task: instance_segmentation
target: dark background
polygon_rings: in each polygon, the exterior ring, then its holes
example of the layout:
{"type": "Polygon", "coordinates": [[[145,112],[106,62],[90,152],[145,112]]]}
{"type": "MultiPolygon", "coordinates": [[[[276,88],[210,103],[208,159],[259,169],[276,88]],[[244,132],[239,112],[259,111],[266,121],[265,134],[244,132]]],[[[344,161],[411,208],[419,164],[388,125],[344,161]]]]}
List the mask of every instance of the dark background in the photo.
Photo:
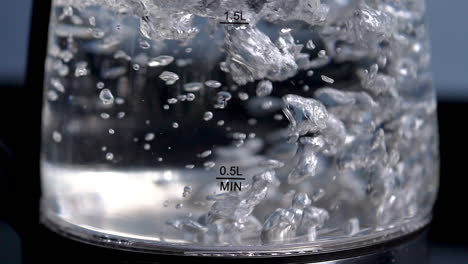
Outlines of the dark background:
{"type": "MultiPolygon", "coordinates": [[[[37,165],[34,161],[37,157],[37,146],[39,132],[40,100],[42,84],[31,82],[25,85],[29,29],[31,10],[31,0],[17,0],[13,1],[2,1],[0,7],[0,263],[21,263],[25,258],[22,254],[22,245],[39,241],[26,238],[41,236],[37,222],[37,187],[39,183],[37,165]],[[37,85],[36,89],[30,88],[37,85]]],[[[468,73],[466,64],[468,60],[468,19],[466,15],[468,8],[468,1],[462,0],[438,1],[428,1],[428,19],[433,49],[433,67],[439,102],[438,110],[440,137],[441,168],[439,197],[434,210],[434,218],[429,233],[432,263],[459,264],[468,264],[468,171],[468,145],[467,141],[468,132],[466,123],[468,111],[468,73]]],[[[40,59],[41,43],[34,43],[30,49],[30,54],[38,53],[36,57],[40,59]]],[[[35,25],[33,29],[33,36],[45,35],[46,28],[35,25]]],[[[34,66],[38,67],[36,75],[41,72],[40,63],[36,61],[34,66]]],[[[42,11],[42,16],[48,16],[47,12],[42,11]]],[[[30,67],[29,72],[34,72],[34,67],[30,67]]],[[[54,245],[48,247],[53,251],[54,245]]]]}

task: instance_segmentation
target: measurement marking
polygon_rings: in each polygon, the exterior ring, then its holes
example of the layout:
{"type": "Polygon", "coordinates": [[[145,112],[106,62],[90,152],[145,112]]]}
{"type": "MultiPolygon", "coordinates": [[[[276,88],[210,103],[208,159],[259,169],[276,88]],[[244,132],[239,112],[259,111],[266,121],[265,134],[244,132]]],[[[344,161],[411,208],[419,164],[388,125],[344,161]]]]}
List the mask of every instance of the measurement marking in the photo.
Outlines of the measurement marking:
{"type": "Polygon", "coordinates": [[[223,22],[219,22],[219,24],[238,25],[247,25],[250,23],[248,22],[229,22],[221,21],[223,22]]]}
{"type": "Polygon", "coordinates": [[[221,180],[245,180],[246,178],[230,177],[216,177],[216,179],[221,180]]]}

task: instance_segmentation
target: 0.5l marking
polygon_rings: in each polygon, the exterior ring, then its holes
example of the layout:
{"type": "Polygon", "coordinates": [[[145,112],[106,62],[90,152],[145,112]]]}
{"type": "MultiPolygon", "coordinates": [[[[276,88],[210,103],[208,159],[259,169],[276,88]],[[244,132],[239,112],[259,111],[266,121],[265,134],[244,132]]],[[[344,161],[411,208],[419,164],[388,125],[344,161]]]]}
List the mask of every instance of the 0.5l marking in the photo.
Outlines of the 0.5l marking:
{"type": "Polygon", "coordinates": [[[238,177],[243,175],[240,171],[239,167],[237,166],[230,166],[228,167],[224,166],[220,166],[219,173],[221,177],[216,177],[217,180],[222,180],[220,183],[220,191],[230,191],[228,192],[237,191],[241,191],[242,189],[242,181],[246,180],[245,179],[244,177],[238,177]],[[224,181],[224,180],[228,180],[229,181],[224,181]]]}

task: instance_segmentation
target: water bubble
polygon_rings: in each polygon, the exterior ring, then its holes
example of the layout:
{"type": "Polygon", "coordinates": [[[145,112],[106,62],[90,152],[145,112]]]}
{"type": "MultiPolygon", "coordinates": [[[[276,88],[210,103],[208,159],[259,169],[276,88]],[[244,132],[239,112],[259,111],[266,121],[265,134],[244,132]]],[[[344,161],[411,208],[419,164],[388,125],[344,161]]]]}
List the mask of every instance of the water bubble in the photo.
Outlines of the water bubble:
{"type": "Polygon", "coordinates": [[[114,96],[113,95],[109,89],[104,89],[100,92],[99,97],[100,99],[103,104],[108,105],[113,104],[114,100],[114,96]]]}
{"type": "Polygon", "coordinates": [[[223,120],[219,120],[217,123],[218,126],[223,126],[225,123],[225,121],[223,120]]]}
{"type": "Polygon", "coordinates": [[[192,48],[189,47],[185,49],[186,54],[187,53],[191,53],[192,52],[192,48]]]}
{"type": "Polygon", "coordinates": [[[173,122],[172,125],[173,128],[178,128],[179,126],[180,125],[176,122],[173,122]]]}
{"type": "Polygon", "coordinates": [[[192,169],[196,166],[192,164],[188,164],[184,167],[188,169],[192,169]]]}
{"type": "Polygon", "coordinates": [[[97,89],[103,89],[105,85],[103,82],[98,82],[96,85],[97,89]]]}
{"type": "Polygon", "coordinates": [[[114,159],[114,154],[110,152],[107,152],[105,156],[106,160],[110,161],[114,159]]]}
{"type": "Polygon", "coordinates": [[[162,157],[158,157],[157,160],[158,162],[162,162],[163,160],[163,158],[162,157]]]}
{"type": "Polygon", "coordinates": [[[150,123],[150,120],[145,120],[145,124],[148,125],[150,125],[151,121],[150,123]]]}
{"type": "Polygon", "coordinates": [[[184,90],[188,92],[196,92],[200,90],[203,86],[203,84],[199,82],[190,82],[192,83],[188,83],[184,84],[184,90]]]}
{"type": "Polygon", "coordinates": [[[308,40],[306,44],[306,48],[310,50],[312,50],[316,48],[316,47],[313,41],[312,40],[308,40]]]}
{"type": "Polygon", "coordinates": [[[143,147],[145,151],[146,150],[147,151],[151,149],[151,145],[147,143],[145,143],[143,147]]]}
{"type": "Polygon", "coordinates": [[[213,117],[213,113],[208,111],[209,112],[205,112],[203,118],[205,121],[208,121],[212,119],[213,117]]]}
{"type": "Polygon", "coordinates": [[[117,115],[118,119],[123,119],[125,117],[126,113],[124,112],[118,112],[117,115]]]}
{"type": "Polygon", "coordinates": [[[314,71],[312,70],[308,70],[310,71],[306,71],[308,72],[306,73],[308,77],[310,77],[314,75],[314,71]]]}
{"type": "Polygon", "coordinates": [[[175,73],[168,71],[163,71],[159,76],[160,79],[166,82],[167,85],[171,85],[175,83],[178,79],[179,81],[179,76],[175,73]]]}
{"type": "Polygon", "coordinates": [[[179,209],[183,208],[183,203],[179,203],[175,205],[177,206],[174,208],[179,209]]]}
{"type": "Polygon", "coordinates": [[[175,104],[179,101],[175,98],[170,98],[166,101],[170,104],[175,104]]]}
{"type": "Polygon", "coordinates": [[[311,88],[307,85],[304,85],[302,89],[303,89],[304,92],[308,92],[310,89],[311,88]]]}
{"type": "Polygon", "coordinates": [[[155,134],[153,133],[148,133],[145,135],[145,139],[146,141],[150,141],[154,140],[155,136],[155,134]]]}
{"type": "Polygon", "coordinates": [[[115,130],[114,129],[110,129],[108,130],[109,134],[115,134],[115,130]]]}
{"type": "Polygon", "coordinates": [[[260,81],[257,86],[256,91],[257,96],[266,96],[270,95],[273,89],[273,85],[272,85],[271,81],[267,80],[262,80],[264,81],[260,81]]]}
{"type": "Polygon", "coordinates": [[[58,96],[56,92],[52,90],[49,90],[47,93],[47,97],[49,101],[56,101],[58,98],[58,96]]]}
{"type": "Polygon", "coordinates": [[[140,65],[138,64],[133,64],[132,68],[134,69],[132,70],[139,71],[140,67],[140,65]]]}
{"type": "Polygon", "coordinates": [[[170,108],[170,106],[166,104],[164,105],[163,106],[164,111],[165,110],[169,110],[170,108]]]}
{"type": "Polygon", "coordinates": [[[207,87],[214,88],[218,88],[222,86],[223,85],[219,82],[215,80],[209,80],[205,82],[205,84],[207,87]]]}
{"type": "Polygon", "coordinates": [[[173,62],[174,61],[174,57],[165,55],[162,55],[152,59],[148,62],[148,66],[151,67],[155,67],[166,66],[173,62]]]}
{"type": "Polygon", "coordinates": [[[52,137],[53,139],[56,143],[60,143],[62,140],[62,136],[59,132],[55,131],[52,133],[52,137]]]}

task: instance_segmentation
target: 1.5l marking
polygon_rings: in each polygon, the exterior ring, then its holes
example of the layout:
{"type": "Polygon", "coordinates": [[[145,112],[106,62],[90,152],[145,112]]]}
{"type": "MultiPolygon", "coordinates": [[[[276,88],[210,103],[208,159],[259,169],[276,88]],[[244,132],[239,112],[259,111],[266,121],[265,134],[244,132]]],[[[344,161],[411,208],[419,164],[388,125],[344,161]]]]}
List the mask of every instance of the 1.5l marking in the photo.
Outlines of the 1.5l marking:
{"type": "Polygon", "coordinates": [[[227,11],[224,13],[226,20],[219,23],[222,24],[230,24],[245,25],[249,24],[247,21],[243,16],[243,11],[233,11],[231,12],[227,11]]]}

